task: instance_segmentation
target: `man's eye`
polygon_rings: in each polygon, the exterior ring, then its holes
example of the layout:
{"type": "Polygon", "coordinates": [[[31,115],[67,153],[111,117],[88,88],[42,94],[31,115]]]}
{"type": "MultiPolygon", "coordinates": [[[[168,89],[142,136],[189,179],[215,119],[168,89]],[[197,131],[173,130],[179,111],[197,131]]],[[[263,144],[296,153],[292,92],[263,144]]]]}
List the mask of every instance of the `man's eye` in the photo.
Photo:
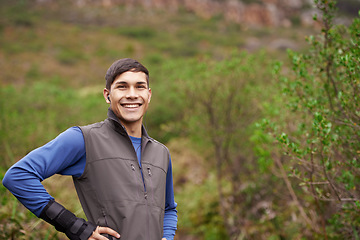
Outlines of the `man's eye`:
{"type": "Polygon", "coordinates": [[[127,87],[124,85],[118,85],[119,90],[120,89],[123,89],[127,87]]]}
{"type": "Polygon", "coordinates": [[[147,88],[143,85],[139,85],[138,88],[145,89],[143,88],[147,88]]]}

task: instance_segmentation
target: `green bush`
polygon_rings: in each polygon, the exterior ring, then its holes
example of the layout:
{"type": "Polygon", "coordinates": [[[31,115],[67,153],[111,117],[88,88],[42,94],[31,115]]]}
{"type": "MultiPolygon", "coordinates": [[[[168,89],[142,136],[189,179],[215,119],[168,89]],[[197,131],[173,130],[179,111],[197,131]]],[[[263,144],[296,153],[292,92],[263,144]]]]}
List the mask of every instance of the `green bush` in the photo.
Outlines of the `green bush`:
{"type": "MultiPolygon", "coordinates": [[[[316,5],[322,13],[321,20],[323,24],[322,35],[309,37],[310,50],[304,54],[289,51],[292,74],[284,74],[279,66],[275,70],[279,75],[282,86],[283,101],[290,112],[281,111],[280,115],[285,115],[288,120],[284,122],[274,118],[270,121],[264,120],[263,124],[275,138],[286,157],[286,162],[281,163],[291,177],[294,185],[294,180],[299,181],[301,188],[296,191],[304,203],[297,205],[301,210],[303,218],[307,223],[308,234],[318,239],[359,239],[359,223],[360,197],[358,189],[360,188],[360,161],[359,157],[360,147],[358,143],[360,138],[359,124],[360,120],[359,108],[360,104],[359,92],[360,86],[360,68],[359,64],[360,50],[359,34],[360,18],[355,18],[351,26],[332,25],[336,10],[335,1],[317,0],[316,5]],[[316,215],[311,214],[316,211],[316,215]]],[[[263,151],[268,158],[269,148],[263,151]]]]}

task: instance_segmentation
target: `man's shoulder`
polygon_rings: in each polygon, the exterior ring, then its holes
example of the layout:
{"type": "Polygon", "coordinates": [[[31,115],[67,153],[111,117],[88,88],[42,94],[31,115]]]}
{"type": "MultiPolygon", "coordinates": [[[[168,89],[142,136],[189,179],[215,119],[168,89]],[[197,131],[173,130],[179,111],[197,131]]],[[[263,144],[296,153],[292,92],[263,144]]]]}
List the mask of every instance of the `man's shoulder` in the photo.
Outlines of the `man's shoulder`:
{"type": "Polygon", "coordinates": [[[166,145],[151,137],[148,137],[149,141],[156,145],[157,146],[162,148],[168,152],[169,154],[169,150],[166,146],[166,145]]]}
{"type": "Polygon", "coordinates": [[[104,125],[105,121],[100,121],[102,122],[97,122],[86,125],[78,126],[79,129],[84,132],[85,131],[90,131],[92,129],[100,128],[104,125]]]}
{"type": "Polygon", "coordinates": [[[59,139],[61,141],[69,141],[71,142],[76,141],[80,141],[82,140],[82,136],[80,128],[76,126],[74,126],[69,128],[60,134],[58,135],[56,139],[59,139]]]}

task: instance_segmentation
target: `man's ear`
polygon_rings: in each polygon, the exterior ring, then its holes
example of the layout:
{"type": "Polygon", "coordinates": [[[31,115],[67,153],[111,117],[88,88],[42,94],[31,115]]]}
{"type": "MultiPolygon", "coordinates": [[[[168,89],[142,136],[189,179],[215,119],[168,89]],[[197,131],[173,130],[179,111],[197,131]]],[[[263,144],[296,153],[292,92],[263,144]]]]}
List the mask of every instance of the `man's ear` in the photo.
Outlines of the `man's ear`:
{"type": "Polygon", "coordinates": [[[104,88],[103,93],[103,95],[106,101],[106,103],[110,104],[111,103],[110,98],[110,91],[106,88],[104,88]]]}
{"type": "Polygon", "coordinates": [[[152,93],[151,89],[149,87],[149,92],[148,103],[150,103],[151,99],[152,93]]]}

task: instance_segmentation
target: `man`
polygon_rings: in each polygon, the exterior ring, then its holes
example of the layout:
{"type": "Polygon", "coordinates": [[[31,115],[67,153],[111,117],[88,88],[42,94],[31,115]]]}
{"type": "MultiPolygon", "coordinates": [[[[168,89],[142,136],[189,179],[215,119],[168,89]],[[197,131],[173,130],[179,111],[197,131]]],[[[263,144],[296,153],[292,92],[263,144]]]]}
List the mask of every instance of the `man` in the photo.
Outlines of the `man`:
{"type": "Polygon", "coordinates": [[[31,211],[37,216],[55,226],[57,230],[63,232],[72,240],[97,240],[116,239],[120,238],[124,240],[172,240],[175,234],[177,222],[177,213],[173,190],[171,159],[168,149],[160,143],[149,137],[142,123],[144,115],[150,102],[152,93],[149,87],[149,71],[136,60],[126,58],[118,60],[111,65],[106,74],[106,87],[103,91],[104,98],[110,105],[107,119],[101,122],[81,127],[72,127],[47,144],[31,152],[8,170],[3,180],[3,184],[31,211]],[[78,218],[51,197],[40,182],[54,174],[72,175],[75,187],[82,206],[88,221],[78,218]]]}

